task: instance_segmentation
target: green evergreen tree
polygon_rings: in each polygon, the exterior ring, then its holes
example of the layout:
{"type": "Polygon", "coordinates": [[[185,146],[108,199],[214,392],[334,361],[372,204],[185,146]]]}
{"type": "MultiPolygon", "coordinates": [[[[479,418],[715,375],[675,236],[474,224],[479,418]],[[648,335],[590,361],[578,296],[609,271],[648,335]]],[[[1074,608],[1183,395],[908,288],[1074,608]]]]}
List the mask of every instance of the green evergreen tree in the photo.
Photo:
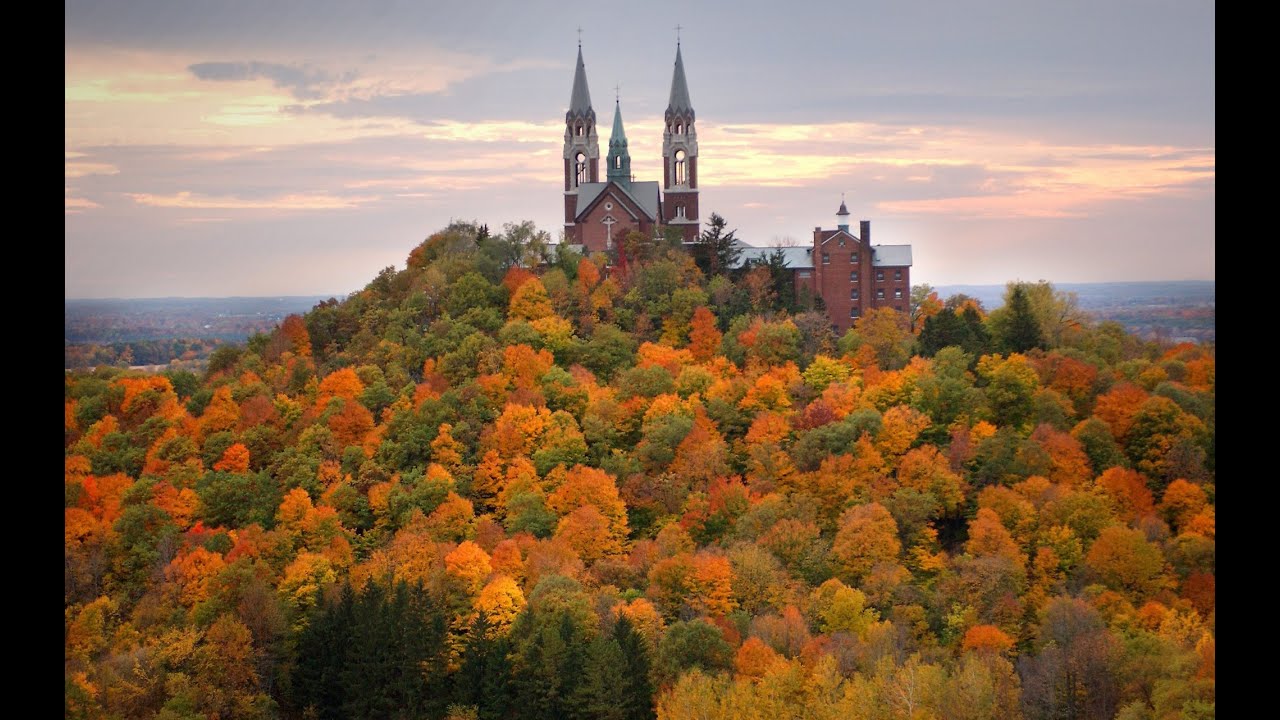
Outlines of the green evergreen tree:
{"type": "Polygon", "coordinates": [[[1033,312],[1025,290],[1021,284],[1015,284],[1010,292],[1005,315],[997,330],[998,345],[1003,352],[1024,353],[1032,349],[1045,347],[1044,337],[1039,320],[1033,312]]]}
{"type": "Polygon", "coordinates": [[[623,616],[614,624],[613,639],[618,645],[624,664],[624,679],[616,696],[618,705],[623,708],[625,720],[651,720],[655,717],[653,704],[655,692],[651,680],[651,661],[646,642],[627,617],[623,616]]]}
{"type": "Polygon", "coordinates": [[[709,277],[726,274],[736,266],[741,250],[736,243],[735,230],[725,231],[727,223],[723,217],[713,212],[710,217],[708,226],[699,236],[693,249],[693,256],[699,268],[709,277]]]}

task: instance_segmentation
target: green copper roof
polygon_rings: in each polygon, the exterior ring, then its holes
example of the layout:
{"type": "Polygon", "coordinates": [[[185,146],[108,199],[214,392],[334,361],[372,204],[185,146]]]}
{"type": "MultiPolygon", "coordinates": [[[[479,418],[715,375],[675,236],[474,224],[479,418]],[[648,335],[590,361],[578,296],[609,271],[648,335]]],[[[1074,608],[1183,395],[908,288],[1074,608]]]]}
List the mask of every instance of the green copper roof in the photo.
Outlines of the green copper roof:
{"type": "Polygon", "coordinates": [[[631,178],[630,159],[620,108],[620,102],[615,104],[615,115],[612,128],[607,159],[607,179],[615,182],[626,187],[630,186],[631,178]]]}
{"type": "Polygon", "coordinates": [[[678,44],[667,113],[686,113],[692,116],[693,110],[687,84],[680,46],[678,44]]]}
{"type": "Polygon", "coordinates": [[[609,143],[610,147],[619,146],[625,148],[627,144],[627,139],[625,135],[620,109],[620,102],[615,104],[615,114],[609,143]]]}

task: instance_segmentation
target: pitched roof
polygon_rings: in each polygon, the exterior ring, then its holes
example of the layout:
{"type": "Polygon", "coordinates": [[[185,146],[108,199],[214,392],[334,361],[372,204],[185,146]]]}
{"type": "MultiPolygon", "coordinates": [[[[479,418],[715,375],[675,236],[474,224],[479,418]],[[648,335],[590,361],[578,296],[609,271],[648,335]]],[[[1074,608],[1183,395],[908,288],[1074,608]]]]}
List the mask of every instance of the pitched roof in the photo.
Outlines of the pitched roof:
{"type": "Polygon", "coordinates": [[[620,146],[625,148],[627,144],[627,140],[623,126],[623,122],[621,116],[620,103],[615,103],[615,114],[609,144],[611,148],[615,146],[620,146]]]}
{"type": "Polygon", "coordinates": [[[678,44],[668,107],[666,113],[683,113],[694,114],[687,85],[680,47],[678,44]]]}
{"type": "Polygon", "coordinates": [[[839,216],[846,216],[850,215],[845,202],[842,197],[842,201],[836,214],[839,216]]]}
{"type": "Polygon", "coordinates": [[[579,46],[570,104],[569,114],[586,115],[592,113],[591,101],[585,73],[585,67],[582,54],[581,46],[579,46]]]}
{"type": "MultiPolygon", "coordinates": [[[[803,246],[788,246],[779,248],[783,251],[787,269],[811,269],[813,265],[811,253],[812,248],[803,246]]],[[[742,251],[735,267],[744,267],[749,260],[764,261],[780,246],[759,247],[739,243],[739,247],[742,251]]]]}
{"type": "Polygon", "coordinates": [[[872,247],[873,257],[873,266],[881,267],[886,266],[912,266],[912,260],[911,245],[876,245],[872,247]]]}
{"type": "Polygon", "coordinates": [[[628,198],[630,202],[646,214],[648,220],[653,221],[658,218],[659,183],[655,181],[644,181],[640,182],[632,182],[629,189],[616,182],[594,183],[585,183],[579,186],[578,198],[575,210],[575,218],[580,218],[595,202],[605,191],[606,187],[612,186],[614,190],[628,198]]]}

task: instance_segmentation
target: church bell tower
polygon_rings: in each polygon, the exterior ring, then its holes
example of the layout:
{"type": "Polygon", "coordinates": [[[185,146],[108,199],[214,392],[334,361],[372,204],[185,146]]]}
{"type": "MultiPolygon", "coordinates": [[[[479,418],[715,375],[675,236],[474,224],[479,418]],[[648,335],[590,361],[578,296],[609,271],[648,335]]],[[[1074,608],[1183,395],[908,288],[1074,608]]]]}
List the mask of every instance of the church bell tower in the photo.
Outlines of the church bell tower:
{"type": "Polygon", "coordinates": [[[599,161],[600,155],[595,112],[592,107],[586,77],[580,41],[569,109],[566,115],[566,124],[564,148],[564,167],[565,227],[572,228],[575,220],[579,187],[585,184],[599,182],[599,161]]]}
{"type": "Polygon", "coordinates": [[[692,242],[698,237],[700,225],[698,198],[699,194],[697,164],[698,148],[695,125],[695,114],[690,100],[680,46],[678,41],[668,107],[665,113],[665,127],[663,145],[664,171],[663,223],[682,228],[684,242],[692,242]]]}

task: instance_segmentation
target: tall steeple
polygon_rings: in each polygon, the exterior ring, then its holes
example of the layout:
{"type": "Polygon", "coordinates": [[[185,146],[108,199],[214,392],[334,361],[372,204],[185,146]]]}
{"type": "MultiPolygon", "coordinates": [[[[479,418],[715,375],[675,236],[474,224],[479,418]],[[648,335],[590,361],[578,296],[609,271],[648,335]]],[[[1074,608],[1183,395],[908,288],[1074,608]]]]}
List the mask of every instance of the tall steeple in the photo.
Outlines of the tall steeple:
{"type": "Polygon", "coordinates": [[[609,150],[607,158],[607,179],[628,188],[630,187],[631,177],[630,165],[631,161],[627,146],[628,142],[624,131],[620,108],[620,100],[616,100],[615,113],[609,144],[609,150]]]}
{"type": "Polygon", "coordinates": [[[674,113],[687,114],[689,120],[693,118],[694,113],[690,99],[680,45],[678,43],[668,107],[666,115],[670,116],[674,113]]]}
{"type": "Polygon", "coordinates": [[[581,44],[579,44],[575,73],[572,89],[570,107],[568,114],[569,118],[591,116],[594,120],[594,113],[592,109],[590,95],[585,73],[585,66],[583,58],[581,44]]]}
{"type": "Polygon", "coordinates": [[[685,242],[696,240],[700,225],[698,210],[698,148],[695,125],[695,114],[690,98],[680,44],[678,39],[668,106],[665,113],[665,127],[663,147],[664,169],[664,182],[663,219],[667,225],[682,226],[685,242]]]}
{"type": "Polygon", "coordinates": [[[596,127],[596,114],[592,107],[586,75],[580,39],[569,108],[566,114],[566,125],[563,155],[565,210],[565,226],[574,225],[577,207],[577,196],[579,187],[585,184],[599,182],[599,145],[596,127]]]}

